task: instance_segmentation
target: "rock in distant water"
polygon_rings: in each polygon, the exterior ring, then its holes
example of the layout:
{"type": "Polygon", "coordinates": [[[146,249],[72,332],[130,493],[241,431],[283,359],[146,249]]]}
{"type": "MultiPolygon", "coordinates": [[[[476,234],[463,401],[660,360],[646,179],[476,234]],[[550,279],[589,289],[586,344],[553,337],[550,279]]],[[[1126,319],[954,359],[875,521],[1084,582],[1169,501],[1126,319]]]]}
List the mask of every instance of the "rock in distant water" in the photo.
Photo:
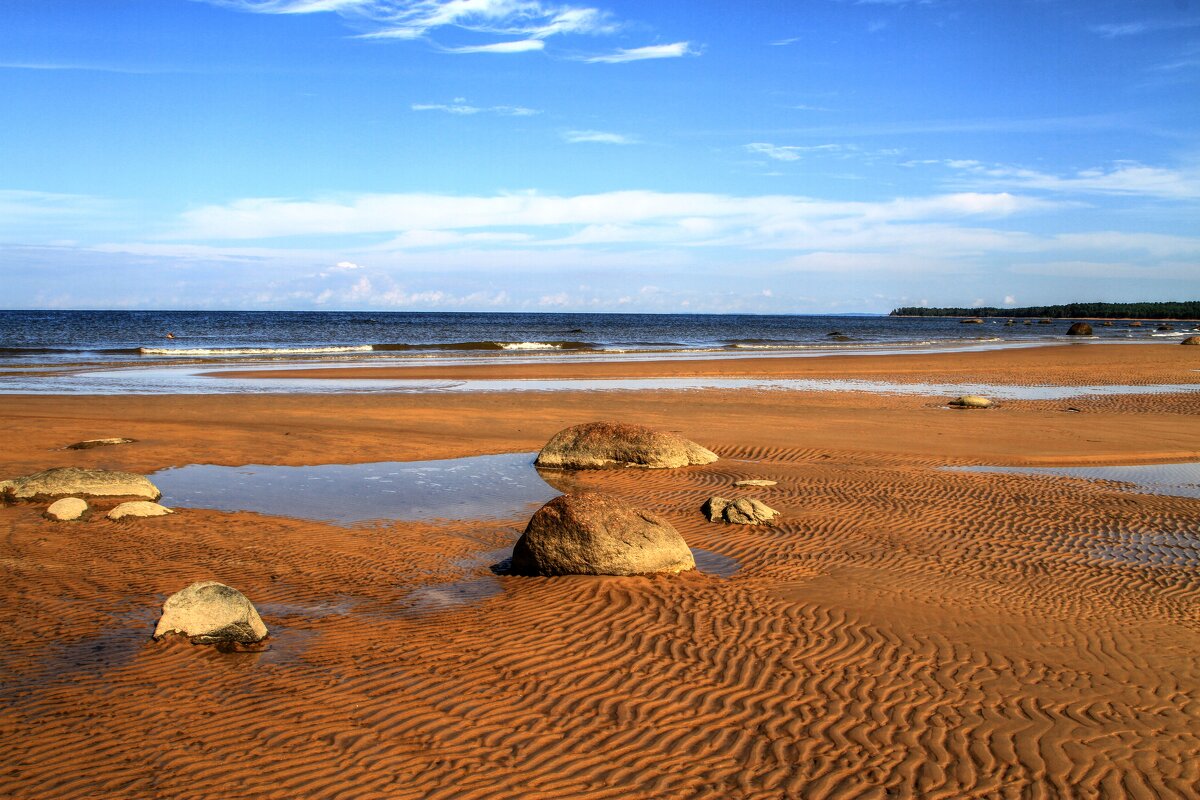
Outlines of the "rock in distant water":
{"type": "Polygon", "coordinates": [[[948,402],[950,406],[961,408],[988,408],[994,405],[993,401],[988,398],[981,396],[962,396],[948,402]]]}
{"type": "Polygon", "coordinates": [[[0,482],[0,495],[5,499],[34,500],[73,496],[94,497],[139,497],[156,501],[162,494],[146,477],[131,473],[98,469],[84,469],[69,467],[51,469],[29,475],[0,482]]]}
{"type": "Polygon", "coordinates": [[[112,438],[106,438],[87,440],[68,445],[66,449],[79,450],[96,448],[97,447],[119,445],[123,444],[134,443],[136,440],[120,437],[114,437],[112,438]]]}
{"type": "Polygon", "coordinates": [[[1070,327],[1065,335],[1080,336],[1089,336],[1093,335],[1093,329],[1090,324],[1083,322],[1076,322],[1070,326],[1070,327]]]}
{"type": "Polygon", "coordinates": [[[260,641],[267,636],[268,631],[253,605],[240,591],[216,581],[196,582],[168,598],[163,605],[163,611],[153,635],[156,640],[170,634],[180,634],[190,637],[194,643],[212,644],[225,643],[252,643],[260,641]]]}
{"type": "Polygon", "coordinates": [[[173,513],[173,510],[153,502],[145,501],[134,501],[120,504],[109,511],[107,515],[108,519],[115,521],[130,517],[138,518],[164,516],[173,513]]]}
{"type": "Polygon", "coordinates": [[[1187,345],[1200,345],[1200,336],[1189,336],[1182,340],[1180,344],[1187,345]]]}
{"type": "Polygon", "coordinates": [[[679,533],[665,520],[651,513],[631,507],[615,496],[594,492],[581,492],[561,496],[547,503],[534,514],[513,550],[511,570],[517,574],[551,576],[578,574],[624,576],[663,573],[673,574],[696,568],[694,557],[679,533]]]}
{"type": "Polygon", "coordinates": [[[1163,323],[1157,326],[1156,330],[1163,331],[1171,331],[1175,329],[1172,325],[1163,323]]]}
{"type": "Polygon", "coordinates": [[[672,433],[656,431],[643,426],[622,423],[594,422],[571,427],[559,432],[543,447],[535,462],[538,467],[565,469],[588,469],[622,467],[672,468],[709,463],[718,460],[718,456],[697,444],[672,433]]]}
{"type": "Polygon", "coordinates": [[[702,508],[710,522],[724,522],[734,524],[754,525],[763,524],[770,525],[780,513],[754,498],[739,498],[731,500],[714,496],[706,501],[702,508]]]}
{"type": "Polygon", "coordinates": [[[1142,327],[1143,325],[1144,324],[1140,321],[1132,321],[1129,323],[1129,327],[1142,327]]]}
{"type": "Polygon", "coordinates": [[[1114,325],[1113,321],[1109,320],[1102,323],[1103,328],[1104,327],[1113,327],[1114,325]]]}
{"type": "Polygon", "coordinates": [[[960,324],[984,324],[984,320],[980,318],[968,318],[960,320],[960,324]]]}
{"type": "Polygon", "coordinates": [[[68,497],[56,501],[48,507],[42,516],[57,521],[75,521],[83,519],[89,511],[87,503],[80,498],[68,497]]]}
{"type": "Polygon", "coordinates": [[[777,484],[777,482],[773,480],[759,479],[745,479],[734,481],[734,487],[762,487],[773,486],[777,484]]]}

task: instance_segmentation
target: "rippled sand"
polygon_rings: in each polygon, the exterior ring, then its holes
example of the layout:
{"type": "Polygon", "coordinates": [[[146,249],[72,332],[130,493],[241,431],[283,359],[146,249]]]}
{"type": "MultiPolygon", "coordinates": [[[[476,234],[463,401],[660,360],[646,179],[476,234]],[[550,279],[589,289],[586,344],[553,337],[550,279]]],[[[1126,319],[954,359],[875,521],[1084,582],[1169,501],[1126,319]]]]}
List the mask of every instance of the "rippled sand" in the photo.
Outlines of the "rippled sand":
{"type": "MultiPolygon", "coordinates": [[[[668,518],[690,544],[741,565],[732,576],[702,573],[670,578],[523,578],[495,575],[490,568],[518,536],[525,520],[398,522],[346,528],[296,519],[193,509],[133,523],[50,524],[35,505],[0,507],[0,798],[450,798],[1197,797],[1200,744],[1200,499],[1134,493],[1109,483],[1046,476],[947,471],[945,465],[1141,463],[1200,459],[1197,394],[1008,402],[993,411],[949,411],[940,397],[707,392],[427,397],[0,398],[5,474],[64,464],[152,470],[191,463],[290,464],[410,460],[532,450],[565,424],[608,417],[675,429],[719,452],[720,462],[679,471],[618,471],[549,477],[558,488],[603,488],[668,518]],[[257,603],[273,635],[265,653],[231,653],[148,638],[165,595],[206,577],[235,585],[257,603]],[[749,491],[783,513],[772,529],[709,524],[698,511],[707,496],[749,491]],[[119,435],[139,439],[134,445],[83,451],[57,450],[78,439],[119,435]],[[742,478],[771,478],[777,486],[735,491],[742,478]]],[[[1096,380],[1060,347],[1060,364],[1010,351],[1003,369],[1042,382],[1096,380]]],[[[1165,348],[1153,374],[1114,358],[1110,371],[1151,381],[1200,365],[1165,348]]],[[[922,379],[975,368],[964,353],[922,379]]]]}

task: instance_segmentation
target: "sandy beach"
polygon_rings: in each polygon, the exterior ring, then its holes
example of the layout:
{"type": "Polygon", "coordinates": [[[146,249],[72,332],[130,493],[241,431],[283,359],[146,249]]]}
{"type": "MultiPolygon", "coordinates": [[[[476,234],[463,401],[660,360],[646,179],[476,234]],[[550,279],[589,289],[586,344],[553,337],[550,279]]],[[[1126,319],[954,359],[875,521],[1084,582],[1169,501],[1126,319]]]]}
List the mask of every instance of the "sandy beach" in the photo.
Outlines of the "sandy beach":
{"type": "MultiPolygon", "coordinates": [[[[595,420],[634,422],[682,434],[722,456],[715,464],[674,470],[617,470],[543,475],[556,489],[601,488],[668,519],[691,545],[737,567],[665,577],[518,578],[492,573],[529,518],[388,520],[349,527],[283,516],[189,508],[159,519],[55,523],[41,518],[45,503],[1,506],[0,798],[1188,798],[1200,796],[1200,499],[1129,491],[1129,487],[1075,478],[947,470],[951,467],[1151,464],[1200,461],[1200,392],[1005,401],[990,410],[948,410],[947,396],[838,392],[694,390],[354,395],[0,396],[1,479],[55,466],[103,467],[144,473],[192,464],[289,466],[440,459],[535,451],[565,426],[595,420]],[[264,651],[234,653],[150,636],[165,596],[206,578],[236,586],[256,604],[272,634],[264,651]],[[782,513],[774,528],[709,524],[698,509],[713,494],[757,496],[782,513]],[[137,442],[72,452],[71,442],[115,435],[137,442]],[[733,489],[746,477],[775,480],[775,487],[733,489]]],[[[1200,348],[1157,344],[1038,347],[949,354],[294,370],[293,377],[481,378],[828,377],[922,383],[985,382],[1017,385],[1200,384],[1200,348]]]]}

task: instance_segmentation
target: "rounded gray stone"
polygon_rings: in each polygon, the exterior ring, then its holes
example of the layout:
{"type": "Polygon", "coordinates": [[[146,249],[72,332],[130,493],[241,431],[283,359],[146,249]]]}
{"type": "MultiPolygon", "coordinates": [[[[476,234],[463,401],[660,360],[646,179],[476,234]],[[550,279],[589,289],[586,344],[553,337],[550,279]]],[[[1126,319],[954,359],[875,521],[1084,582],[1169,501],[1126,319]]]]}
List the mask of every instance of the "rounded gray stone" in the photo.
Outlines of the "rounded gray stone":
{"type": "Polygon", "coordinates": [[[673,433],[658,431],[640,425],[606,422],[594,422],[574,426],[559,432],[543,447],[536,460],[537,467],[556,469],[596,469],[625,467],[672,468],[711,463],[719,459],[716,454],[699,445],[673,433]]]}
{"type": "Polygon", "coordinates": [[[599,492],[580,492],[560,496],[548,502],[533,515],[513,550],[512,569],[515,574],[551,576],[575,574],[625,576],[664,573],[674,574],[695,568],[695,560],[685,541],[669,522],[649,512],[631,507],[619,498],[599,492]]]}
{"type": "Polygon", "coordinates": [[[193,642],[206,644],[235,643],[247,644],[262,641],[269,633],[253,604],[240,591],[216,581],[196,582],[164,601],[162,614],[153,635],[156,640],[172,633],[190,637],[193,642]]]}
{"type": "Polygon", "coordinates": [[[88,497],[134,497],[157,501],[162,494],[146,477],[132,473],[100,469],[85,469],[73,467],[49,469],[36,473],[0,482],[0,493],[5,499],[18,500],[42,500],[73,496],[88,497]]]}
{"type": "Polygon", "coordinates": [[[81,498],[70,497],[60,499],[51,504],[43,514],[46,518],[58,521],[77,521],[83,519],[89,512],[88,504],[81,498]]]}

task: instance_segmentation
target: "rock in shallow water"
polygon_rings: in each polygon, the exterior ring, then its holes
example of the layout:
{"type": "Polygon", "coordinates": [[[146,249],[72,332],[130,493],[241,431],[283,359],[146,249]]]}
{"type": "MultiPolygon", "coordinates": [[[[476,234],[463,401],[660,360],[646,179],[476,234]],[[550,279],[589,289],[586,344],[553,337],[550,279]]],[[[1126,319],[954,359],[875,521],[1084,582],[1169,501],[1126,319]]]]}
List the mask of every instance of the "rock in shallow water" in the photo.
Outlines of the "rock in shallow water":
{"type": "Polygon", "coordinates": [[[695,568],[694,556],[679,533],[665,520],[649,512],[634,508],[614,496],[596,492],[581,492],[561,496],[547,503],[534,514],[513,550],[511,569],[515,574],[553,576],[575,574],[628,576],[661,573],[676,573],[695,568]]]}
{"type": "Polygon", "coordinates": [[[571,427],[559,432],[543,448],[535,461],[538,467],[564,469],[588,469],[622,467],[671,468],[710,463],[718,460],[718,456],[705,448],[673,433],[657,431],[643,426],[622,423],[594,422],[571,427]]]}
{"type": "Polygon", "coordinates": [[[206,644],[237,643],[247,644],[262,641],[269,633],[253,605],[240,591],[216,581],[196,582],[168,598],[163,605],[163,611],[153,636],[157,640],[171,633],[189,636],[193,642],[206,644]]]}
{"type": "Polygon", "coordinates": [[[702,508],[710,522],[723,522],[734,524],[756,525],[761,524],[771,525],[779,513],[755,498],[738,498],[732,500],[715,496],[708,499],[702,508]]]}
{"type": "Polygon", "coordinates": [[[1080,336],[1093,336],[1093,329],[1090,324],[1083,322],[1076,322],[1070,326],[1065,335],[1080,336]]]}
{"type": "Polygon", "coordinates": [[[1186,345],[1200,345],[1200,336],[1189,336],[1181,341],[1181,344],[1186,345]]]}
{"type": "Polygon", "coordinates": [[[111,520],[116,521],[127,518],[138,518],[163,516],[174,513],[173,510],[153,502],[145,501],[133,501],[119,504],[108,512],[107,518],[111,520]]]}
{"type": "Polygon", "coordinates": [[[58,500],[48,507],[42,516],[57,521],[77,521],[83,519],[89,511],[88,503],[79,498],[70,497],[58,500]]]}
{"type": "Polygon", "coordinates": [[[35,500],[71,496],[94,497],[141,497],[156,501],[161,495],[158,489],[144,476],[131,473],[99,469],[68,468],[55,468],[0,482],[0,494],[4,499],[35,500]]]}

